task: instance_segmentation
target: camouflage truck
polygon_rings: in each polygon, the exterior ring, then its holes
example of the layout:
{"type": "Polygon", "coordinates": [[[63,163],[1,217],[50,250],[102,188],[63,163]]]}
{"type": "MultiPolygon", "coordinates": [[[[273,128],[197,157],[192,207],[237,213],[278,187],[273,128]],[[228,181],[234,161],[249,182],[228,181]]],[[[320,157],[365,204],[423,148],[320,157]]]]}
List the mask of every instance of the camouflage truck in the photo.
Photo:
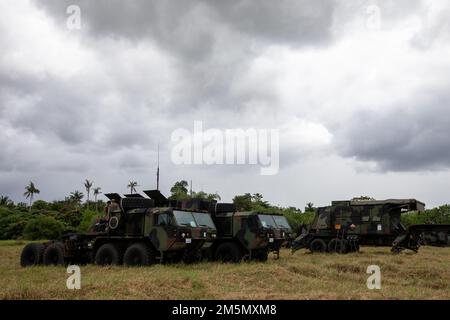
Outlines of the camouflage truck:
{"type": "Polygon", "coordinates": [[[67,234],[57,241],[52,241],[45,243],[30,243],[23,249],[21,257],[21,265],[26,266],[39,264],[50,265],[58,265],[72,263],[80,264],[93,262],[99,265],[124,264],[129,266],[142,265],[151,265],[158,262],[179,261],[191,262],[197,260],[203,248],[209,246],[215,238],[216,229],[209,213],[201,212],[193,212],[171,207],[156,207],[153,200],[134,194],[123,198],[116,194],[105,194],[109,199],[113,200],[120,205],[110,211],[109,218],[103,227],[96,225],[95,231],[67,234]]]}
{"type": "Polygon", "coordinates": [[[277,259],[279,257],[279,252],[282,246],[287,246],[288,242],[292,240],[292,230],[286,218],[282,214],[270,213],[258,213],[259,218],[264,227],[268,228],[273,230],[274,237],[274,241],[271,243],[269,243],[269,251],[274,253],[277,259]]]}
{"type": "Polygon", "coordinates": [[[405,234],[406,229],[401,223],[400,219],[402,213],[410,211],[423,211],[425,204],[414,199],[392,199],[388,200],[365,200],[333,201],[331,206],[318,208],[313,221],[305,232],[295,239],[292,244],[292,250],[295,251],[305,247],[312,252],[332,252],[345,253],[359,250],[359,245],[387,246],[391,246],[398,236],[405,234]]]}
{"type": "Polygon", "coordinates": [[[237,262],[243,259],[262,261],[267,261],[269,252],[274,252],[278,258],[281,245],[287,241],[291,231],[290,227],[284,216],[249,211],[237,212],[235,205],[231,203],[214,203],[210,208],[210,212],[217,228],[217,238],[212,245],[209,251],[209,256],[216,260],[237,262]]]}
{"type": "Polygon", "coordinates": [[[175,200],[169,200],[160,193],[148,194],[150,198],[154,200],[157,205],[169,204],[175,208],[181,208],[185,210],[195,210],[199,212],[209,212],[217,229],[217,235],[215,239],[209,247],[204,247],[203,255],[211,260],[217,260],[227,262],[238,262],[244,259],[263,261],[267,260],[269,252],[274,252],[278,256],[280,246],[287,240],[290,233],[290,227],[286,220],[282,215],[275,218],[271,215],[254,212],[237,212],[234,203],[217,203],[217,201],[210,201],[195,199],[179,201],[175,200]]]}

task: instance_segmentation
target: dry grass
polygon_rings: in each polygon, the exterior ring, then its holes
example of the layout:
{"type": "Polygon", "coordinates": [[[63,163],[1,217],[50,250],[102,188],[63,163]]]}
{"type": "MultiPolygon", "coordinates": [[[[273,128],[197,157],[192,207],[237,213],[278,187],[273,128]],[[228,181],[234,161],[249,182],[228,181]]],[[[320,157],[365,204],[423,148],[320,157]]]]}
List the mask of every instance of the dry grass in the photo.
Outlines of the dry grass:
{"type": "Polygon", "coordinates": [[[192,265],[160,265],[143,268],[112,267],[104,268],[91,265],[81,267],[82,277],[82,290],[67,290],[66,285],[67,276],[65,267],[43,267],[21,268],[19,264],[19,256],[24,243],[0,242],[0,299],[7,299],[450,299],[450,248],[421,247],[419,254],[405,253],[395,256],[390,254],[389,248],[362,248],[360,253],[346,255],[310,254],[303,250],[293,255],[287,250],[283,251],[279,260],[275,260],[270,256],[268,263],[243,263],[239,264],[203,263],[192,265]],[[382,275],[382,290],[369,290],[366,286],[366,267],[372,264],[380,265],[382,275]]]}

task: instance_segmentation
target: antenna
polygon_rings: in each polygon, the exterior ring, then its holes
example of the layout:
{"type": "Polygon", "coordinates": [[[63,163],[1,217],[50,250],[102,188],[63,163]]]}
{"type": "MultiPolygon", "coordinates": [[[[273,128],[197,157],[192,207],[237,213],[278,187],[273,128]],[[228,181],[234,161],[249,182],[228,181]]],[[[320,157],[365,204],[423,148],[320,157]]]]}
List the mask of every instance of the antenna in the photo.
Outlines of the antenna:
{"type": "Polygon", "coordinates": [[[157,190],[159,190],[159,141],[158,143],[158,147],[157,162],[157,174],[156,172],[157,180],[157,190]]]}

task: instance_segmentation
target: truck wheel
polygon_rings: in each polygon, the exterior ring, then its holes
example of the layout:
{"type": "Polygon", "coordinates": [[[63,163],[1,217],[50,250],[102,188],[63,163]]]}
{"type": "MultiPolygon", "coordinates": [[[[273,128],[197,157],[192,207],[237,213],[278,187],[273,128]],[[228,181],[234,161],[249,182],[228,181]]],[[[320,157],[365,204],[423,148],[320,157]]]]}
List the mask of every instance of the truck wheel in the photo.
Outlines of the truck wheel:
{"type": "Polygon", "coordinates": [[[111,243],[106,243],[101,246],[97,251],[95,257],[95,264],[102,266],[109,265],[117,265],[121,263],[121,256],[117,246],[111,243]]]}
{"type": "Polygon", "coordinates": [[[155,256],[153,252],[149,247],[149,246],[143,243],[136,243],[129,246],[125,252],[124,257],[124,264],[127,266],[146,266],[151,265],[155,263],[155,256]]]}
{"type": "Polygon", "coordinates": [[[256,252],[255,257],[256,260],[262,262],[266,262],[268,259],[268,250],[264,250],[264,249],[256,252]]]}
{"type": "Polygon", "coordinates": [[[331,240],[330,241],[328,244],[328,251],[331,253],[343,253],[345,245],[340,239],[335,238],[331,240]]]}
{"type": "Polygon", "coordinates": [[[43,254],[45,247],[43,244],[37,243],[31,243],[26,245],[23,249],[21,254],[21,258],[20,262],[22,267],[24,267],[41,264],[42,260],[43,254]]]}
{"type": "Polygon", "coordinates": [[[242,253],[240,249],[235,243],[227,242],[223,243],[217,248],[215,256],[216,260],[218,260],[224,262],[239,262],[242,258],[242,253]]]}
{"type": "Polygon", "coordinates": [[[326,252],[327,250],[327,246],[324,240],[322,239],[314,239],[310,244],[310,251],[314,253],[319,253],[326,252]]]}
{"type": "Polygon", "coordinates": [[[52,243],[48,245],[43,254],[43,261],[44,265],[63,265],[64,263],[64,255],[63,244],[61,243],[55,242],[57,243],[52,243]]]}

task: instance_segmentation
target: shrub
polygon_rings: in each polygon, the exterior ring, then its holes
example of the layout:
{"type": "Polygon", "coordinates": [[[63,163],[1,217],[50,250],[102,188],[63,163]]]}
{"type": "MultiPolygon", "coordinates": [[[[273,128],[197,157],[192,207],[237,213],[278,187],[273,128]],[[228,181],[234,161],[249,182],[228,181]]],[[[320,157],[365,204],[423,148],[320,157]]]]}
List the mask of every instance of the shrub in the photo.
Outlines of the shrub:
{"type": "Polygon", "coordinates": [[[22,236],[23,230],[26,224],[33,216],[27,212],[22,212],[13,208],[0,207],[0,239],[4,240],[9,239],[17,239],[22,236]]]}
{"type": "Polygon", "coordinates": [[[297,211],[289,210],[285,210],[283,213],[284,215],[288,221],[292,229],[297,232],[304,225],[309,225],[312,221],[314,217],[315,213],[313,212],[308,212],[302,213],[297,211]]]}
{"type": "Polygon", "coordinates": [[[102,215],[95,211],[84,211],[82,215],[82,219],[77,229],[78,232],[87,232],[90,228],[92,224],[96,221],[96,219],[100,218],[102,215]]]}
{"type": "Polygon", "coordinates": [[[407,227],[411,225],[420,224],[450,224],[450,205],[444,205],[439,207],[427,210],[423,212],[413,212],[407,213],[402,215],[401,219],[403,224],[407,227]]]}
{"type": "Polygon", "coordinates": [[[34,202],[32,206],[32,209],[37,210],[47,210],[49,208],[49,204],[46,202],[42,200],[38,200],[34,202]]]}
{"type": "Polygon", "coordinates": [[[68,211],[56,212],[55,219],[65,224],[68,228],[72,229],[76,229],[79,225],[83,218],[83,214],[80,211],[76,210],[72,210],[68,211]]]}
{"type": "Polygon", "coordinates": [[[23,231],[23,235],[25,239],[29,240],[50,239],[56,239],[60,237],[64,231],[64,227],[62,223],[58,221],[53,218],[44,216],[40,216],[36,218],[29,221],[26,225],[23,231]]]}

